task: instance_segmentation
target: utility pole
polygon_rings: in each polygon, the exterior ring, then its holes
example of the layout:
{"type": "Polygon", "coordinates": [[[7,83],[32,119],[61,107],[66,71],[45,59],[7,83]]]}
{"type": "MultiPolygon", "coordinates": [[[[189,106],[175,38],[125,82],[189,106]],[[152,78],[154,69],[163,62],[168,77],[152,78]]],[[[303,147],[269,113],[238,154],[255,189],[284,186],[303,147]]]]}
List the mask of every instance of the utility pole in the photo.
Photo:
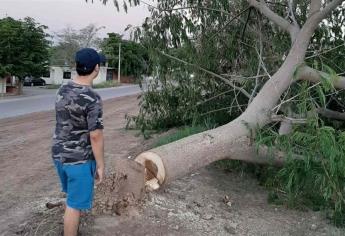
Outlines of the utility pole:
{"type": "Polygon", "coordinates": [[[118,65],[118,82],[120,85],[121,79],[121,41],[119,44],[119,54],[118,58],[119,56],[118,65]]]}

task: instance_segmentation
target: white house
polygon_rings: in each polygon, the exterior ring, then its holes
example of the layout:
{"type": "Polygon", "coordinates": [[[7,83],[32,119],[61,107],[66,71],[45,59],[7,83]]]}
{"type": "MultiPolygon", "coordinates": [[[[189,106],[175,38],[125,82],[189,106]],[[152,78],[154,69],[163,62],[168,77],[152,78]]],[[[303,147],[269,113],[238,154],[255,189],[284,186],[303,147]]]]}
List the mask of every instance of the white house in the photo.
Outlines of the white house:
{"type": "MultiPolygon", "coordinates": [[[[67,66],[50,66],[49,77],[43,77],[41,78],[45,80],[46,84],[52,84],[59,85],[65,83],[67,83],[70,79],[74,78],[77,74],[74,68],[67,66]]],[[[101,66],[100,68],[100,72],[98,76],[93,82],[94,84],[98,84],[106,81],[115,79],[115,74],[116,74],[113,69],[106,66],[101,66]]]]}
{"type": "Polygon", "coordinates": [[[17,93],[18,91],[18,82],[15,76],[10,76],[8,75],[4,77],[5,78],[0,77],[0,96],[4,96],[4,95],[8,94],[12,95],[17,93]]]}
{"type": "Polygon", "coordinates": [[[0,96],[6,94],[6,79],[5,78],[1,78],[0,76],[0,96]]]}

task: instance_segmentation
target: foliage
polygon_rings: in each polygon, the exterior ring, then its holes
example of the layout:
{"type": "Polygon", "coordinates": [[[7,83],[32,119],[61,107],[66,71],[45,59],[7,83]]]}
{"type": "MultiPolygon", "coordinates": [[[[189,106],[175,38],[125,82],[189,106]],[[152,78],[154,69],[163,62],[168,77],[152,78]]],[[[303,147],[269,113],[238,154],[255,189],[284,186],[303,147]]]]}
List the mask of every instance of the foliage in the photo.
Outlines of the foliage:
{"type": "MultiPolygon", "coordinates": [[[[137,119],[138,129],[163,129],[178,125],[186,125],[195,120],[211,119],[218,125],[231,121],[245,110],[250,100],[240,92],[213,75],[221,75],[226,80],[230,80],[253,96],[257,93],[270,76],[279,68],[290,47],[289,35],[280,31],[277,27],[255,10],[249,10],[246,1],[225,1],[221,0],[208,2],[187,0],[185,1],[160,1],[150,8],[151,17],[146,18],[142,26],[132,31],[134,37],[149,50],[150,60],[155,81],[149,91],[143,95],[141,101],[142,109],[137,119]],[[262,59],[263,66],[259,66],[262,59]],[[260,76],[255,79],[255,74],[260,76]]],[[[345,46],[342,41],[343,34],[341,26],[344,19],[345,8],[338,8],[321,26],[316,32],[311,41],[309,48],[306,62],[314,68],[328,72],[331,66],[334,70],[332,74],[343,73],[345,65],[342,59],[345,52],[345,46]],[[337,60],[336,64],[333,59],[337,60]]],[[[309,5],[304,1],[295,1],[296,15],[297,20],[301,26],[306,20],[309,5]]],[[[334,102],[344,99],[342,94],[332,92],[331,96],[326,96],[324,103],[337,111],[341,108],[334,102]]],[[[287,12],[286,5],[277,0],[277,4],[270,4],[271,9],[284,16],[287,12]]],[[[298,82],[288,90],[282,99],[288,100],[298,94],[300,85],[298,82]]],[[[282,107],[286,110],[289,102],[282,107]]]]}
{"type": "MultiPolygon", "coordinates": [[[[329,216],[336,225],[345,225],[345,154],[344,150],[345,132],[345,125],[336,125],[335,121],[323,119],[314,111],[319,107],[326,107],[326,97],[333,93],[337,93],[331,85],[330,81],[332,78],[325,78],[322,83],[312,86],[305,82],[299,85],[299,87],[293,90],[298,91],[296,99],[292,100],[289,105],[293,112],[306,115],[308,122],[304,125],[295,125],[292,132],[288,135],[280,135],[276,127],[269,128],[265,127],[257,132],[256,139],[256,146],[264,145],[282,151],[286,153],[287,163],[280,169],[267,169],[262,180],[264,184],[272,189],[272,193],[269,198],[275,202],[285,203],[291,207],[295,207],[308,206],[315,210],[325,210],[329,212],[329,216]],[[327,91],[329,94],[325,95],[327,91]]],[[[326,66],[330,75],[334,74],[333,70],[326,66]]]]}
{"type": "Polygon", "coordinates": [[[262,46],[261,58],[265,58],[266,68],[270,73],[278,68],[290,44],[288,36],[284,34],[273,34],[277,29],[257,12],[251,10],[252,19],[246,24],[249,12],[247,5],[238,1],[214,1],[206,3],[187,1],[181,3],[170,1],[161,1],[156,8],[151,8],[151,17],[146,19],[141,29],[134,30],[133,34],[149,51],[155,80],[150,89],[141,97],[141,110],[137,119],[137,124],[140,129],[163,129],[175,126],[188,125],[194,120],[202,123],[205,119],[213,121],[215,125],[221,125],[230,121],[242,113],[248,105],[248,97],[223,81],[229,80],[245,90],[250,91],[257,87],[256,91],[252,91],[253,97],[268,77],[259,66],[259,53],[262,46]],[[258,79],[248,79],[255,74],[263,75],[258,79]],[[276,42],[277,48],[272,47],[272,41],[276,42]],[[222,76],[223,80],[218,79],[214,74],[222,76]],[[182,10],[165,10],[178,8],[182,10]],[[165,55],[173,56],[175,59],[170,58],[165,55]],[[190,14],[190,18],[185,17],[190,14]],[[265,29],[260,31],[255,29],[265,29]]]}
{"type": "Polygon", "coordinates": [[[121,35],[114,33],[109,33],[107,38],[104,39],[101,46],[102,50],[106,57],[110,66],[118,69],[119,55],[119,46],[121,43],[121,75],[129,75],[134,76],[138,78],[142,75],[148,73],[148,55],[147,50],[136,42],[122,39],[121,35]]]}
{"type": "Polygon", "coordinates": [[[306,205],[316,210],[329,210],[329,215],[336,225],[345,225],[345,154],[344,149],[345,135],[345,131],[338,131],[333,128],[318,122],[311,122],[304,127],[298,126],[295,130],[292,135],[281,136],[276,133],[267,134],[262,133],[260,143],[270,145],[274,139],[275,147],[290,154],[287,164],[280,170],[272,173],[266,180],[266,184],[273,189],[277,200],[285,202],[290,206],[306,205]],[[297,154],[303,158],[298,161],[292,157],[297,154]]]}
{"type": "Polygon", "coordinates": [[[208,129],[206,126],[188,126],[180,128],[175,132],[171,133],[171,134],[163,136],[160,138],[158,140],[154,145],[154,147],[156,147],[164,145],[178,140],[189,136],[195,134],[202,132],[208,129]]]}
{"type": "Polygon", "coordinates": [[[52,55],[50,63],[53,65],[66,65],[73,66],[75,62],[75,54],[78,50],[82,48],[89,47],[99,49],[101,41],[101,38],[98,37],[98,32],[105,27],[98,27],[93,24],[91,24],[79,30],[68,27],[64,29],[60,32],[56,34],[57,44],[52,47],[51,53],[52,55]]]}
{"type": "Polygon", "coordinates": [[[23,20],[18,20],[9,17],[0,19],[0,76],[4,76],[5,74],[9,74],[21,78],[21,79],[28,75],[36,77],[40,77],[47,69],[49,57],[48,48],[49,50],[49,41],[47,40],[48,34],[44,33],[47,27],[36,22],[31,18],[26,18],[23,20]]]}
{"type": "Polygon", "coordinates": [[[323,69],[323,65],[327,65],[334,69],[336,73],[344,74],[345,62],[343,59],[345,54],[345,48],[344,39],[345,33],[343,27],[345,19],[345,3],[343,3],[343,7],[340,7],[334,10],[332,15],[326,20],[322,22],[318,29],[316,31],[313,39],[310,44],[310,48],[314,50],[310,50],[307,56],[307,61],[312,64],[318,69],[323,69]],[[310,58],[310,56],[314,56],[310,58]]]}

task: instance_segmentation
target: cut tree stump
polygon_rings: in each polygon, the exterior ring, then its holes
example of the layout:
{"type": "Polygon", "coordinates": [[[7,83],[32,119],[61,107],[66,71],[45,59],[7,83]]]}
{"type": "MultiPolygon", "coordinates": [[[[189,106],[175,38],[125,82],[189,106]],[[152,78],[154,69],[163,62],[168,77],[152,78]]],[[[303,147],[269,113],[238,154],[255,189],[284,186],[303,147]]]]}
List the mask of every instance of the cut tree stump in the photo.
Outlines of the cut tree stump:
{"type": "Polygon", "coordinates": [[[143,166],[137,162],[129,159],[117,159],[112,163],[114,168],[110,170],[103,182],[99,185],[96,186],[97,190],[95,196],[94,206],[93,211],[100,214],[115,214],[120,215],[127,207],[134,206],[143,198],[145,191],[145,170],[143,166]]]}

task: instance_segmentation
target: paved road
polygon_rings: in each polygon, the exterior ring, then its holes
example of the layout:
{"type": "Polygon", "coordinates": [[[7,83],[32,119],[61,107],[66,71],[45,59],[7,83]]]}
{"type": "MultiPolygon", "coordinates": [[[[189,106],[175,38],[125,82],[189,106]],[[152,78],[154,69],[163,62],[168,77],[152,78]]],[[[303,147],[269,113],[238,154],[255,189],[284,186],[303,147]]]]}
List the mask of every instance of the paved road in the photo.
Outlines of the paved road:
{"type": "MultiPolygon", "coordinates": [[[[15,116],[27,114],[35,112],[51,110],[54,109],[55,95],[55,90],[49,90],[41,89],[40,95],[35,95],[32,93],[37,91],[37,88],[36,91],[31,90],[25,91],[28,96],[24,96],[19,98],[11,98],[0,100],[0,118],[16,117],[15,116]]],[[[107,99],[137,94],[141,91],[138,85],[131,85],[127,86],[124,86],[113,88],[97,89],[96,91],[99,93],[103,100],[107,100],[107,99]]]]}

